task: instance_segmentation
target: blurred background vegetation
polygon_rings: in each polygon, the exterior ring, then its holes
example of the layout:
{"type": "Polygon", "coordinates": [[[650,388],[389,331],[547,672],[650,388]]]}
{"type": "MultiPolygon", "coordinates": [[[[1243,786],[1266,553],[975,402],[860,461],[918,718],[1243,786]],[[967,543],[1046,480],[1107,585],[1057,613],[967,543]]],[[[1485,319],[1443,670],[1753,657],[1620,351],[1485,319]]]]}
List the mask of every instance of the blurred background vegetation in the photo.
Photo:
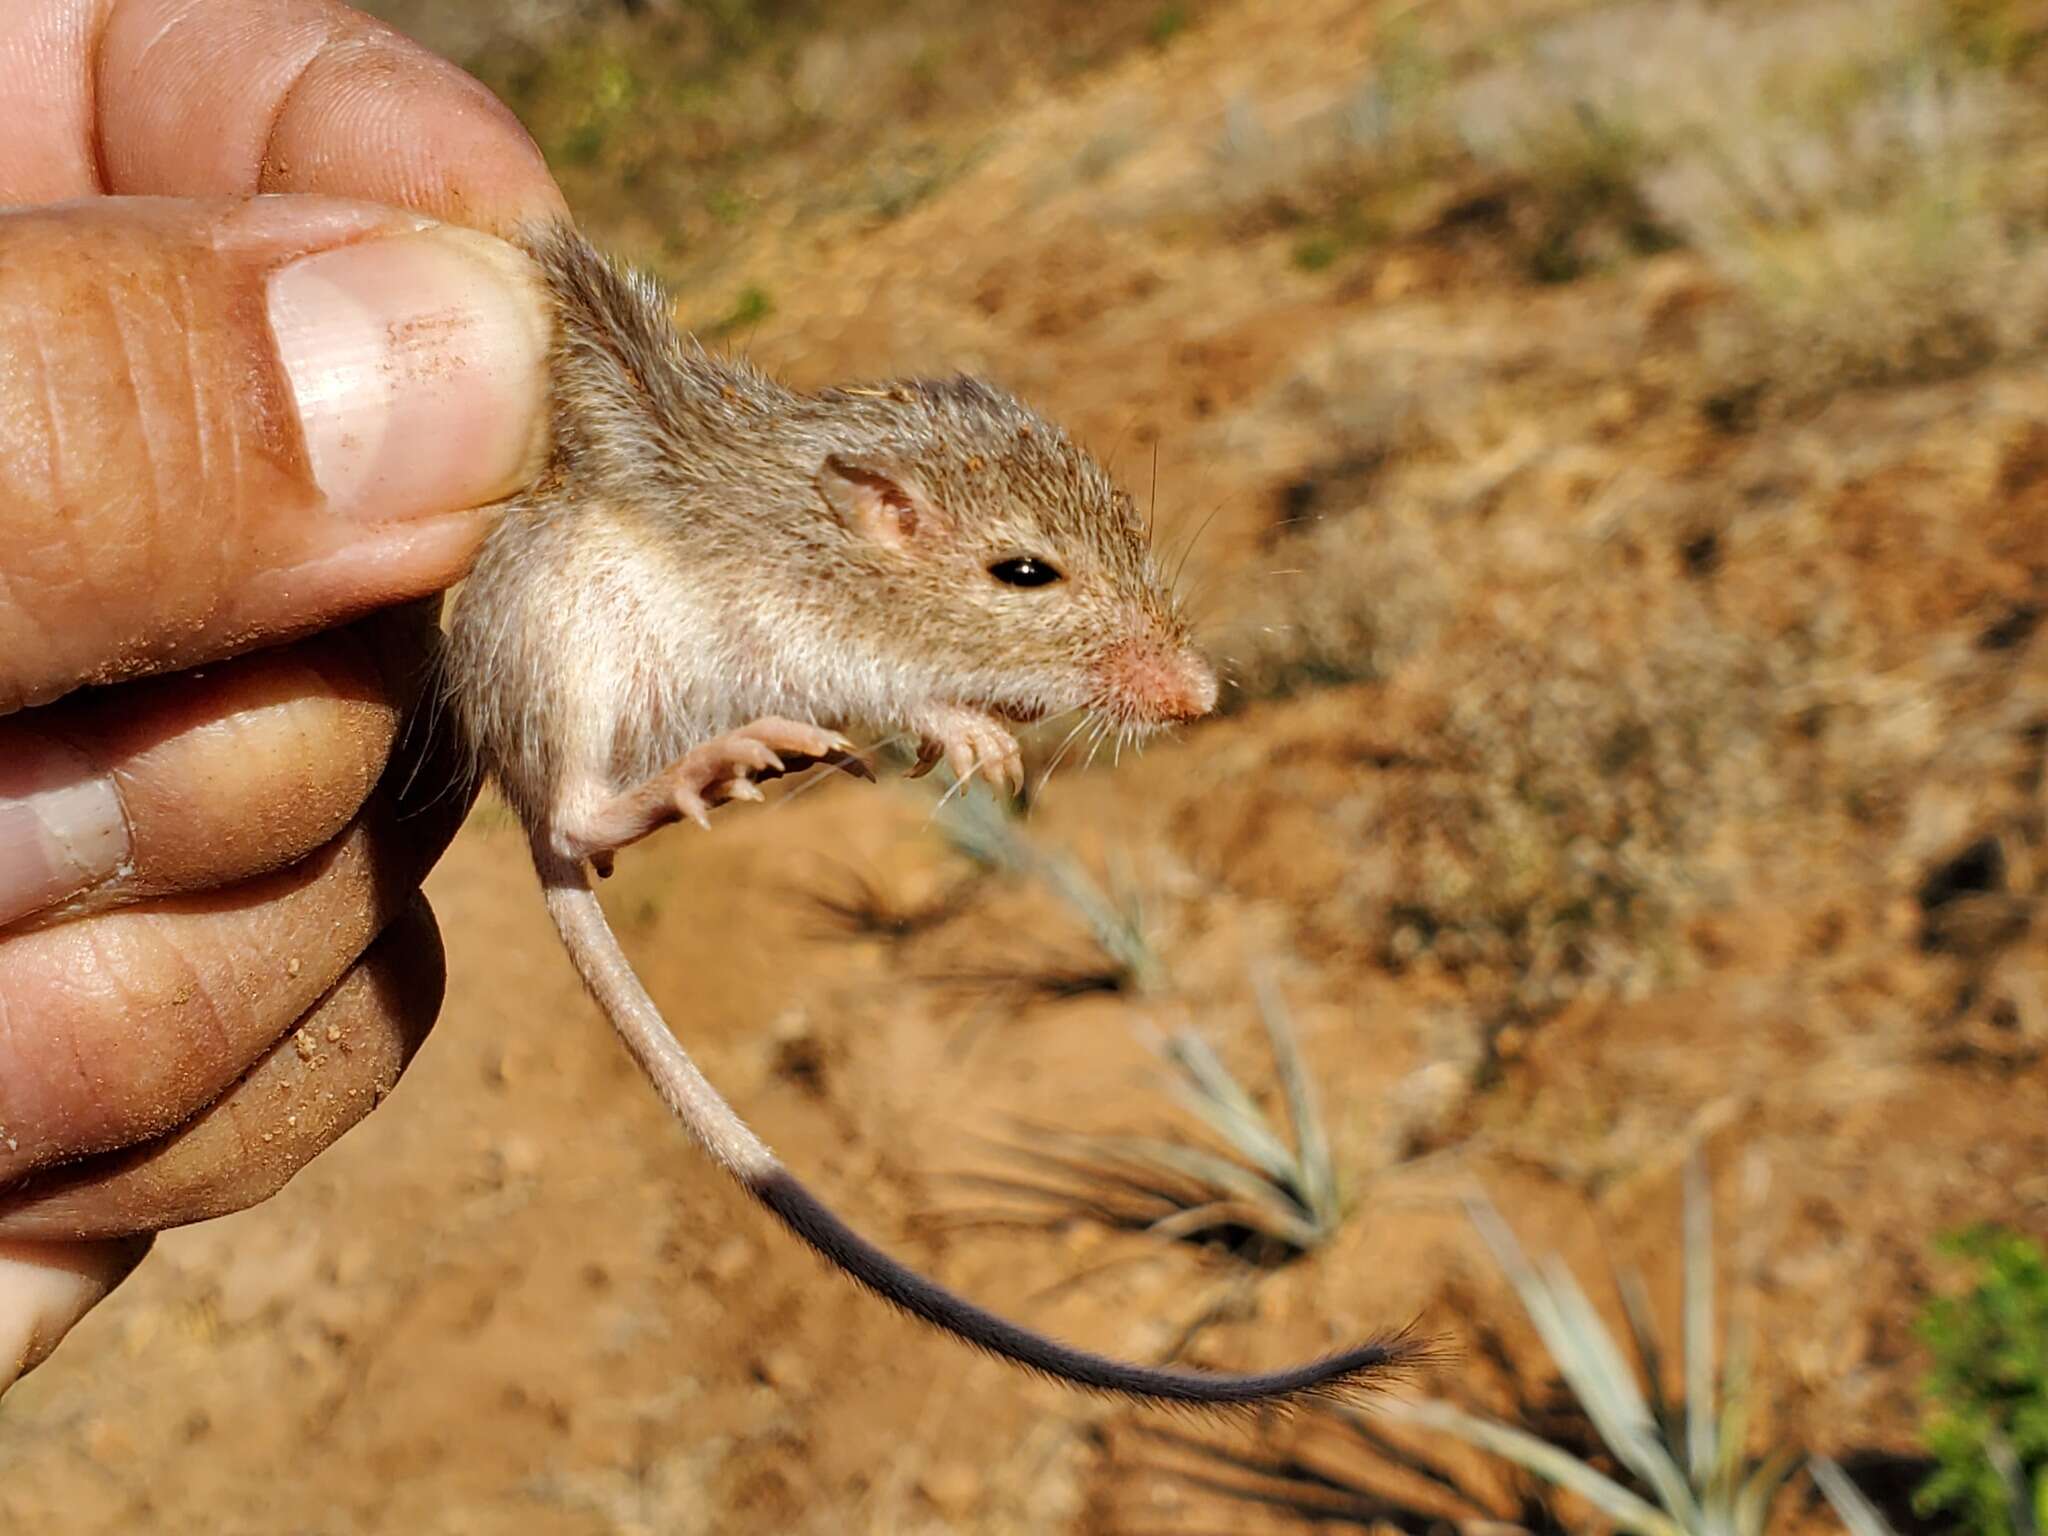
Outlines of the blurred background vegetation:
{"type": "Polygon", "coordinates": [[[1413,1317],[1448,1347],[1400,1407],[1214,1431],[1050,1394],[899,1326],[757,1233],[606,1055],[537,923],[517,842],[487,804],[435,879],[454,964],[449,1015],[397,1101],[262,1212],[166,1239],[122,1314],[8,1399],[0,1519],[24,1530],[1163,1532],[2039,1532],[2048,1527],[2048,845],[2048,376],[2048,0],[783,0],[372,0],[371,8],[479,74],[528,124],[590,231],[672,282],[683,321],[801,383],[962,367],[991,373],[1075,427],[1151,507],[1230,685],[1223,714],[1118,765],[1038,741],[1027,808],[829,784],[622,862],[607,903],[709,1070],[852,1217],[978,1298],[1106,1350],[1230,1366],[1292,1358],[1413,1317]]]}
{"type": "MultiPolygon", "coordinates": [[[[636,260],[660,265],[674,276],[714,272],[731,253],[737,229],[851,212],[886,220],[903,214],[972,163],[982,138],[999,130],[1005,105],[1031,90],[1056,90],[1142,46],[1162,47],[1198,15],[1202,1],[1153,5],[1062,0],[1006,7],[1000,17],[950,0],[480,0],[397,0],[367,7],[466,66],[515,109],[533,132],[574,206],[636,260]]],[[[760,319],[742,304],[737,324],[760,319]]]]}

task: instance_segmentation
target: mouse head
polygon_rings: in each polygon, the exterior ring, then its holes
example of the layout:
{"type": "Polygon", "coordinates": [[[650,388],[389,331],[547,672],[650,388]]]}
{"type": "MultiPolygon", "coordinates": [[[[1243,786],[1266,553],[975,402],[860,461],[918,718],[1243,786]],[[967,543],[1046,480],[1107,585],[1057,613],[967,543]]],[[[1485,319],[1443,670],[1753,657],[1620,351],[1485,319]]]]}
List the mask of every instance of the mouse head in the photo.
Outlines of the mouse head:
{"type": "Polygon", "coordinates": [[[874,585],[896,619],[887,642],[902,652],[886,659],[927,693],[921,703],[957,705],[1023,721],[1085,707],[1120,729],[1139,732],[1208,714],[1218,692],[1214,674],[1191,645],[1186,620],[1152,556],[1148,530],[1129,496],[1057,427],[988,383],[966,377],[836,391],[825,398],[860,427],[817,468],[816,486],[845,554],[874,585]]]}

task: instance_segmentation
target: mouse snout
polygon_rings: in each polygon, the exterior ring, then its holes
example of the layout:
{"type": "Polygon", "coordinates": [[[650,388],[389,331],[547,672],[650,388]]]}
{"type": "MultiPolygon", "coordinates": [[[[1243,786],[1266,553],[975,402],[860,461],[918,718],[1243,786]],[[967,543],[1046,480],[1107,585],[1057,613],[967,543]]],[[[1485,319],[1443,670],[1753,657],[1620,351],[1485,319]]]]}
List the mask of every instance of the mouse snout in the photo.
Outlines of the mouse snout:
{"type": "Polygon", "coordinates": [[[1109,712],[1135,722],[1163,725],[1197,719],[1209,713],[1215,706],[1219,689],[1214,672],[1199,655],[1182,645],[1140,641],[1119,646],[1103,658],[1100,669],[1101,687],[1109,712]]]}

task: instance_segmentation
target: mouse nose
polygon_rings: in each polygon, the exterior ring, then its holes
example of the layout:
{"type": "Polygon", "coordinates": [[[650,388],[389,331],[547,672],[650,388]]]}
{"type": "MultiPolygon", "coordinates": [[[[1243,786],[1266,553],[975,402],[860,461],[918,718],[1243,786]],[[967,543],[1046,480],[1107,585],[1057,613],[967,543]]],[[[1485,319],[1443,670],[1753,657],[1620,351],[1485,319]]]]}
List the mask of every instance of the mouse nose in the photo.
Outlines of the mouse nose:
{"type": "Polygon", "coordinates": [[[1117,712],[1135,720],[1164,725],[1197,719],[1209,713],[1215,706],[1219,689],[1214,672],[1200,656],[1184,647],[1155,643],[1124,645],[1104,660],[1104,689],[1117,712]]]}
{"type": "Polygon", "coordinates": [[[1199,656],[1191,652],[1183,652],[1178,659],[1179,689],[1171,698],[1169,718],[1178,721],[1190,720],[1206,716],[1214,709],[1218,696],[1218,681],[1212,668],[1199,656]]]}

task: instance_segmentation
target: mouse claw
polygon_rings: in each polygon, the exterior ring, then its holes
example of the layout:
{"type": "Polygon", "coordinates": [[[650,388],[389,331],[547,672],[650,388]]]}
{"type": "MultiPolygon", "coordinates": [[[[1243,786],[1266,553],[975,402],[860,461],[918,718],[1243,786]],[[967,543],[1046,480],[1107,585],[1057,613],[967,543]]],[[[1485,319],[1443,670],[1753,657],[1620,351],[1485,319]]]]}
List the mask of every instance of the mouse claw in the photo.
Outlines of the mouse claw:
{"type": "Polygon", "coordinates": [[[1015,739],[1000,721],[986,714],[962,709],[937,709],[912,722],[922,736],[917,765],[907,776],[920,777],[943,760],[961,787],[977,775],[999,793],[1021,794],[1026,783],[1021,752],[1015,739]]]}
{"type": "Polygon", "coordinates": [[[876,776],[870,765],[849,747],[845,749],[835,750],[818,759],[821,763],[844,772],[850,776],[875,783],[876,776]]]}
{"type": "Polygon", "coordinates": [[[761,802],[766,798],[763,792],[751,779],[737,778],[727,782],[722,791],[725,799],[761,802]]]}

